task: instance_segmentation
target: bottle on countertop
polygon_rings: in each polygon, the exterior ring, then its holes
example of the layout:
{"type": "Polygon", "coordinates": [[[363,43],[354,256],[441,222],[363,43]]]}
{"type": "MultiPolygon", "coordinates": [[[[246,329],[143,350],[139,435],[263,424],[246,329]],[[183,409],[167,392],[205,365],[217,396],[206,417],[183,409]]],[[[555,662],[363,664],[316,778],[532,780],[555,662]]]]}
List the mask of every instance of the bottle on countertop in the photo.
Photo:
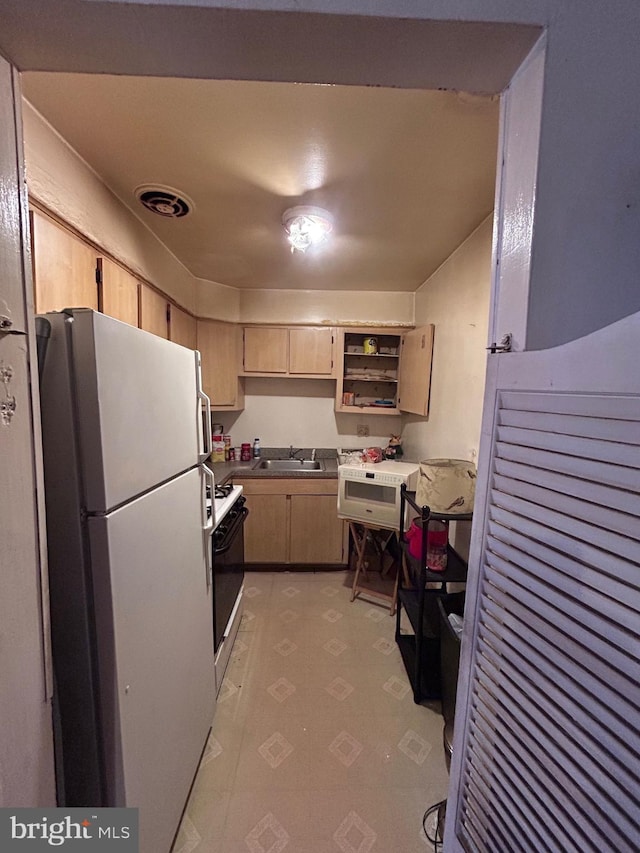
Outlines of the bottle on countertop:
{"type": "Polygon", "coordinates": [[[259,438],[255,438],[254,440],[253,447],[253,458],[256,458],[254,459],[260,458],[260,443],[259,438]]]}

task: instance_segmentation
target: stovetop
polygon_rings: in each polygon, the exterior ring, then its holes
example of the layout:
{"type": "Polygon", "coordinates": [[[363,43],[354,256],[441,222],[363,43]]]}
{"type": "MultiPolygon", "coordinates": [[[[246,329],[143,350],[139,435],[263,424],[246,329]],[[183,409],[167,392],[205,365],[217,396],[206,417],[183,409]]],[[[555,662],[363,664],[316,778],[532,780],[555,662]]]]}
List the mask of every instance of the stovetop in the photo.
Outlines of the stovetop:
{"type": "MultiPolygon", "coordinates": [[[[214,530],[226,516],[242,493],[244,487],[227,484],[222,486],[215,486],[214,493],[213,509],[214,513],[214,530]]],[[[212,504],[210,487],[207,487],[207,505],[208,515],[210,515],[212,504]]]]}

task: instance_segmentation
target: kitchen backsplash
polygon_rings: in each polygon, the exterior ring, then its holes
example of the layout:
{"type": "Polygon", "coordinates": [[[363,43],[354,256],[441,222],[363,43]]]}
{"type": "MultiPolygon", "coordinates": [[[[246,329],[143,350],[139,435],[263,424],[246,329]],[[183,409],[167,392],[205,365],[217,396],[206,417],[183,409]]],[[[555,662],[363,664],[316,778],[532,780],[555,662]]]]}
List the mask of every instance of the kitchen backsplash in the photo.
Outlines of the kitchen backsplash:
{"type": "Polygon", "coordinates": [[[233,445],[238,446],[243,442],[252,442],[258,436],[263,447],[288,447],[329,448],[373,446],[386,446],[391,435],[401,431],[401,417],[394,416],[335,413],[335,382],[330,380],[280,379],[247,379],[245,386],[245,409],[241,412],[212,412],[212,420],[223,425],[225,434],[231,435],[233,445]],[[369,435],[358,435],[358,426],[364,426],[369,435]]]}

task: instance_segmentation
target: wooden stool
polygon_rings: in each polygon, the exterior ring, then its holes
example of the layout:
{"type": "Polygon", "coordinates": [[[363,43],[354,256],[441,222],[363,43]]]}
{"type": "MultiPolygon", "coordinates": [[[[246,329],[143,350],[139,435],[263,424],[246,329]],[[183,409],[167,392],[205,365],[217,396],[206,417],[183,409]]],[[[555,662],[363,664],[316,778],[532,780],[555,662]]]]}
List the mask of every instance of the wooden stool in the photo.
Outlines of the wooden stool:
{"type": "Polygon", "coordinates": [[[390,541],[395,534],[394,530],[376,527],[360,522],[350,521],[349,525],[356,553],[356,565],[352,589],[351,602],[355,599],[358,594],[362,593],[377,597],[390,602],[390,614],[394,615],[396,609],[399,566],[397,569],[393,586],[393,591],[390,593],[367,586],[361,585],[361,578],[366,581],[370,579],[367,573],[369,566],[366,558],[367,546],[370,542],[379,561],[379,573],[381,578],[385,578],[396,561],[392,560],[389,565],[384,565],[385,550],[390,541]]]}

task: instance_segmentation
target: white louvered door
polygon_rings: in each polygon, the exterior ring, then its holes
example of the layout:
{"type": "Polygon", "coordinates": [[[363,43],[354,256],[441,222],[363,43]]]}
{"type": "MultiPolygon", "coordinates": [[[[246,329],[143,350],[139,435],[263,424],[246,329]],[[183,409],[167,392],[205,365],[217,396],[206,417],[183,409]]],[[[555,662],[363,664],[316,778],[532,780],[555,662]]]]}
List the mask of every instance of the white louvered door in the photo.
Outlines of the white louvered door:
{"type": "Polygon", "coordinates": [[[478,483],[486,486],[477,494],[455,726],[455,735],[445,851],[557,851],[563,853],[629,853],[640,849],[640,374],[640,317],[639,313],[580,340],[552,350],[490,356],[478,483]]]}

